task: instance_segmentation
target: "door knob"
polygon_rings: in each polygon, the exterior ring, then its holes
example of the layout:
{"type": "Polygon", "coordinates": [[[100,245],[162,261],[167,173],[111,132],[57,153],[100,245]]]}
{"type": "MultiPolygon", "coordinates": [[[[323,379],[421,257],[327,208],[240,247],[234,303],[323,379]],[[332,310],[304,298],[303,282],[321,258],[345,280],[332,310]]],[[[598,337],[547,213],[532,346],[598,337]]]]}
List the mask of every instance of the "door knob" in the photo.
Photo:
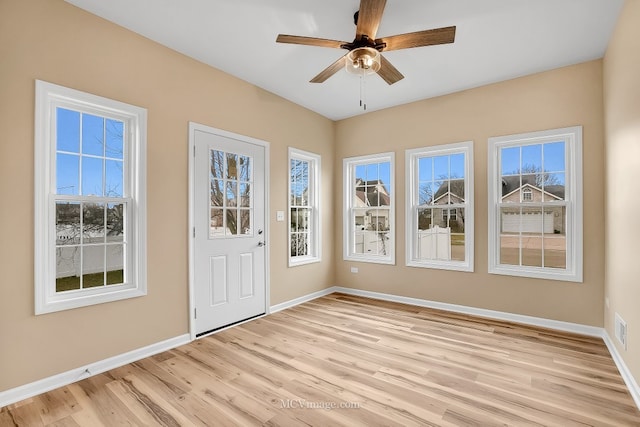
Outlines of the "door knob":
{"type": "Polygon", "coordinates": [[[266,243],[267,242],[260,241],[258,244],[259,247],[261,247],[265,245],[266,243]]]}

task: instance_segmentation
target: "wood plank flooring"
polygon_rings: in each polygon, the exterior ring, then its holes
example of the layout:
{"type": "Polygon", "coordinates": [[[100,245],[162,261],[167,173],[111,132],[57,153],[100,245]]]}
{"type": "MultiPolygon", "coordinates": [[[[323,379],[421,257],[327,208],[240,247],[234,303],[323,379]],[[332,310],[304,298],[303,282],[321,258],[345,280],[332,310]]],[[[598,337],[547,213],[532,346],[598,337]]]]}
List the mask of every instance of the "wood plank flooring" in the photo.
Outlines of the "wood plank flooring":
{"type": "Polygon", "coordinates": [[[189,344],[0,409],[0,426],[110,426],[114,425],[163,426],[298,426],[378,426],[640,426],[640,414],[625,386],[605,346],[600,339],[447,312],[338,294],[332,294],[196,341],[189,344]]]}

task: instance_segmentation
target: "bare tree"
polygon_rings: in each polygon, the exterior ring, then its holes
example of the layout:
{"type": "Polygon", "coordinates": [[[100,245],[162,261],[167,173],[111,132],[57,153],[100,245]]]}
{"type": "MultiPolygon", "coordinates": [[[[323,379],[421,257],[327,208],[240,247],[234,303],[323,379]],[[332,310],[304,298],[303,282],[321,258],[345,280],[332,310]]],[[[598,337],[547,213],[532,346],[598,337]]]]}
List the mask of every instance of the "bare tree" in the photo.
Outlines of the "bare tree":
{"type": "Polygon", "coordinates": [[[557,175],[544,171],[540,166],[536,166],[532,164],[525,164],[519,169],[511,173],[517,175],[535,175],[535,185],[540,188],[544,186],[557,185],[562,185],[557,175]]]}

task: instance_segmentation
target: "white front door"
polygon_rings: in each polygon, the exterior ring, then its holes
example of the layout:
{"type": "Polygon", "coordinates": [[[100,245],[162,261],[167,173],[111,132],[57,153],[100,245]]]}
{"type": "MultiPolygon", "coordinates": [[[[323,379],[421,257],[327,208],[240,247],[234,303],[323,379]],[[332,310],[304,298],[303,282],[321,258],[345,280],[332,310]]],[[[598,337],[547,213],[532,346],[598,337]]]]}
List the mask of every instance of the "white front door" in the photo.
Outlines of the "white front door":
{"type": "Polygon", "coordinates": [[[266,310],[265,219],[265,146],[237,139],[231,134],[202,127],[192,129],[194,150],[192,220],[194,225],[193,248],[193,279],[195,330],[197,336],[228,325],[263,314],[266,310]]]}

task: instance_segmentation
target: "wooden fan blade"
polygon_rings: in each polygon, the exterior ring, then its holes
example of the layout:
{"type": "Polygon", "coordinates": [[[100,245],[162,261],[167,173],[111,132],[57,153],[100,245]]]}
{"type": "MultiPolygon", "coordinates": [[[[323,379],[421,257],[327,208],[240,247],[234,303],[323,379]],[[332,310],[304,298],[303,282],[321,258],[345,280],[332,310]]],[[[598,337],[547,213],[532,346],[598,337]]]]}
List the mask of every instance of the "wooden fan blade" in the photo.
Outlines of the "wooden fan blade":
{"type": "Polygon", "coordinates": [[[378,75],[390,85],[391,85],[404,78],[404,76],[385,58],[381,54],[380,59],[380,68],[377,73],[378,75]]]}
{"type": "Polygon", "coordinates": [[[369,39],[374,40],[379,26],[386,3],[386,0],[361,0],[358,15],[356,34],[356,40],[361,40],[364,35],[368,36],[369,39]]]}
{"type": "Polygon", "coordinates": [[[341,46],[348,42],[327,39],[299,36],[279,34],[275,42],[284,43],[315,46],[334,48],[341,48],[341,46]]]}
{"type": "Polygon", "coordinates": [[[401,49],[410,48],[433,45],[445,44],[454,42],[455,38],[456,27],[454,26],[440,28],[386,37],[376,40],[376,44],[385,42],[386,46],[383,51],[397,50],[401,49]]]}
{"type": "Polygon", "coordinates": [[[328,67],[321,72],[310,81],[312,83],[321,83],[325,81],[330,77],[340,70],[344,68],[346,63],[346,55],[344,55],[328,67]]]}

